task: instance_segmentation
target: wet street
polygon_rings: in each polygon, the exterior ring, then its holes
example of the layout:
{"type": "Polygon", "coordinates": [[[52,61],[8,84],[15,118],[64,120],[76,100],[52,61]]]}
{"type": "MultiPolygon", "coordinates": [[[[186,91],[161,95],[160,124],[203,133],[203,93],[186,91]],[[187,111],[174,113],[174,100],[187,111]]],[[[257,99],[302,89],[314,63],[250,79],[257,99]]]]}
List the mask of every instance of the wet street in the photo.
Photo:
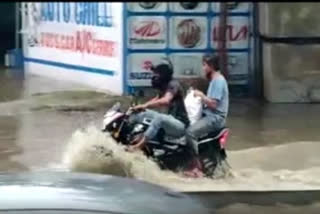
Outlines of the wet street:
{"type": "MultiPolygon", "coordinates": [[[[320,147],[320,136],[319,132],[320,122],[320,105],[299,104],[295,105],[277,104],[265,104],[247,100],[232,100],[228,123],[231,130],[231,136],[226,147],[229,151],[229,162],[235,172],[235,179],[220,181],[183,181],[173,178],[172,182],[163,178],[168,186],[187,191],[229,190],[316,189],[320,189],[320,159],[319,155],[320,147]]],[[[49,109],[33,109],[34,105],[30,102],[30,98],[39,93],[50,93],[56,91],[65,91],[72,90],[76,94],[81,91],[91,89],[81,85],[47,79],[42,77],[26,75],[25,80],[15,77],[11,71],[1,70],[0,75],[0,171],[18,171],[41,170],[45,169],[58,170],[62,167],[62,159],[67,145],[75,131],[86,127],[91,123],[98,126],[104,111],[57,111],[49,109]]],[[[228,208],[232,211],[241,205],[235,205],[228,208]]],[[[220,213],[229,213],[225,209],[220,213]]],[[[66,105],[63,101],[60,105],[66,105]]],[[[248,208],[242,210],[253,210],[248,208]]]]}
{"type": "MultiPolygon", "coordinates": [[[[69,90],[79,91],[84,90],[92,90],[85,86],[33,76],[27,75],[25,81],[14,76],[13,71],[0,72],[0,157],[1,161],[0,170],[29,169],[35,167],[42,167],[59,160],[59,155],[64,145],[76,129],[86,127],[89,122],[98,122],[104,112],[85,111],[63,112],[46,110],[40,111],[30,111],[30,104],[24,101],[34,94],[69,90]]],[[[228,144],[229,151],[236,151],[240,154],[248,152],[252,155],[246,164],[268,169],[279,169],[283,164],[287,168],[293,169],[297,168],[304,169],[307,160],[309,160],[309,167],[319,165],[320,157],[317,162],[317,152],[320,147],[320,137],[318,129],[320,122],[320,105],[296,104],[264,104],[252,101],[243,100],[239,101],[235,100],[230,105],[231,109],[229,114],[228,125],[232,130],[228,144]],[[276,165],[274,161],[275,157],[270,158],[270,154],[276,156],[276,165]],[[292,160],[287,155],[295,156],[292,160]],[[266,157],[260,153],[267,154],[271,153],[266,157]],[[251,153],[253,148],[256,152],[251,153]]],[[[238,166],[242,168],[242,164],[236,161],[238,166]]]]}
{"type": "Polygon", "coordinates": [[[0,74],[0,160],[0,171],[11,171],[30,170],[40,168],[46,168],[52,163],[59,163],[61,159],[61,155],[63,151],[64,145],[75,130],[87,124],[95,116],[100,116],[93,112],[74,112],[74,113],[50,111],[49,110],[37,111],[30,110],[30,104],[25,101],[32,95],[38,93],[44,93],[52,91],[69,90],[67,89],[81,90],[87,88],[80,86],[76,86],[69,83],[59,82],[53,82],[49,79],[27,76],[25,80],[15,77],[9,70],[0,74]]]}

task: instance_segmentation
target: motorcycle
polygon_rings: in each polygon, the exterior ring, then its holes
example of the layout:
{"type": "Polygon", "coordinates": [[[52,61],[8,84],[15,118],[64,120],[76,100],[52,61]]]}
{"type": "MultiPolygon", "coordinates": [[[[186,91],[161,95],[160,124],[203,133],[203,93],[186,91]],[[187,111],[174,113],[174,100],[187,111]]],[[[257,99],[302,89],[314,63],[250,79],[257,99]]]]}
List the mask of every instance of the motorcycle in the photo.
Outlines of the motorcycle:
{"type": "MultiPolygon", "coordinates": [[[[159,165],[161,169],[165,169],[177,172],[188,168],[191,160],[190,150],[187,146],[185,136],[177,139],[166,135],[164,130],[162,128],[157,134],[155,138],[147,142],[143,149],[144,154],[149,158],[152,158],[159,165]]],[[[131,115],[136,113],[130,108],[123,112],[120,110],[121,106],[119,102],[118,102],[107,111],[104,116],[102,131],[110,133],[111,137],[118,143],[125,145],[130,145],[134,137],[146,131],[151,121],[150,118],[145,118],[142,123],[134,124],[130,124],[129,119],[131,115]]],[[[225,147],[229,131],[228,127],[224,127],[216,132],[210,133],[198,140],[198,146],[200,158],[203,164],[203,172],[206,177],[215,177],[218,168],[222,170],[225,175],[226,171],[226,167],[230,168],[226,160],[227,157],[225,147]]]]}

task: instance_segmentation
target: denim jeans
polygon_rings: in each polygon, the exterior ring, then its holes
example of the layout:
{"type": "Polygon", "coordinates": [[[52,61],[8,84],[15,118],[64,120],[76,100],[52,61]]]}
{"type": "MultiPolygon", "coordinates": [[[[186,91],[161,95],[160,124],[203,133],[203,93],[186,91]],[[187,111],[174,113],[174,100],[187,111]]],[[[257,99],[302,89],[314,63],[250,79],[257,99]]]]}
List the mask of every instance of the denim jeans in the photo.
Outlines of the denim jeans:
{"type": "Polygon", "coordinates": [[[209,133],[216,131],[219,129],[223,128],[224,125],[225,127],[225,118],[219,115],[209,115],[203,117],[199,120],[194,123],[194,124],[190,125],[186,131],[186,138],[188,145],[191,149],[194,155],[198,155],[199,151],[198,150],[198,139],[204,137],[209,133]]]}
{"type": "Polygon", "coordinates": [[[148,140],[153,139],[161,128],[163,128],[166,133],[166,135],[168,135],[172,137],[182,137],[185,133],[185,128],[186,128],[184,123],[175,118],[171,115],[161,113],[151,110],[147,110],[136,114],[133,114],[130,118],[129,122],[132,123],[142,123],[145,118],[147,118],[151,120],[151,122],[148,128],[145,132],[144,134],[147,139],[148,140]]]}

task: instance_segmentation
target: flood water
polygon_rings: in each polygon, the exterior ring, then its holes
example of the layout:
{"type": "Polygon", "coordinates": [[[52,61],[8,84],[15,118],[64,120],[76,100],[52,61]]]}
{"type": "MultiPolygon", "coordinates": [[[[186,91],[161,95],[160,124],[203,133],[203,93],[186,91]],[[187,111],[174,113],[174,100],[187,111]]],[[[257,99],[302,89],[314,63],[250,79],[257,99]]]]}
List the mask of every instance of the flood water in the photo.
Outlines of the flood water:
{"type": "MultiPolygon", "coordinates": [[[[121,156],[131,163],[141,162],[139,168],[135,168],[136,177],[183,191],[240,190],[265,190],[320,189],[320,135],[319,131],[320,123],[320,105],[299,104],[295,105],[277,104],[263,104],[255,101],[244,100],[231,102],[228,125],[231,129],[231,135],[227,146],[229,157],[229,162],[232,167],[233,177],[217,180],[202,179],[196,180],[183,178],[168,172],[161,172],[151,163],[143,159],[138,160],[136,156],[121,156]]],[[[13,76],[10,71],[0,71],[0,171],[23,171],[48,169],[57,170],[67,170],[64,161],[67,158],[86,164],[88,156],[81,160],[81,152],[77,154],[77,145],[86,145],[104,143],[109,140],[99,132],[99,122],[104,112],[62,112],[46,110],[40,111],[30,110],[30,103],[24,102],[33,94],[41,92],[50,92],[60,90],[89,90],[85,86],[47,79],[42,77],[26,75],[24,80],[13,76]]],[[[235,205],[228,208],[232,210],[243,205],[235,205]]],[[[222,209],[223,213],[228,213],[222,209]]],[[[243,210],[251,210],[247,208],[243,210]]]]}

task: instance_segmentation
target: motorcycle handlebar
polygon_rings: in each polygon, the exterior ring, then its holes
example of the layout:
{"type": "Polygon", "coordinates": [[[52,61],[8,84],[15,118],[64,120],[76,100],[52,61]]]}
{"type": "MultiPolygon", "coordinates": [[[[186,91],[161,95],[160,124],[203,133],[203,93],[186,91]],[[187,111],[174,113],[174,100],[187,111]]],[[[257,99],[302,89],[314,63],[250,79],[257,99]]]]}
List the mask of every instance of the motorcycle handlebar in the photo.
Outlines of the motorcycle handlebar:
{"type": "Polygon", "coordinates": [[[128,114],[135,113],[139,113],[145,111],[145,109],[140,109],[136,110],[131,107],[130,107],[127,112],[128,114]]]}

